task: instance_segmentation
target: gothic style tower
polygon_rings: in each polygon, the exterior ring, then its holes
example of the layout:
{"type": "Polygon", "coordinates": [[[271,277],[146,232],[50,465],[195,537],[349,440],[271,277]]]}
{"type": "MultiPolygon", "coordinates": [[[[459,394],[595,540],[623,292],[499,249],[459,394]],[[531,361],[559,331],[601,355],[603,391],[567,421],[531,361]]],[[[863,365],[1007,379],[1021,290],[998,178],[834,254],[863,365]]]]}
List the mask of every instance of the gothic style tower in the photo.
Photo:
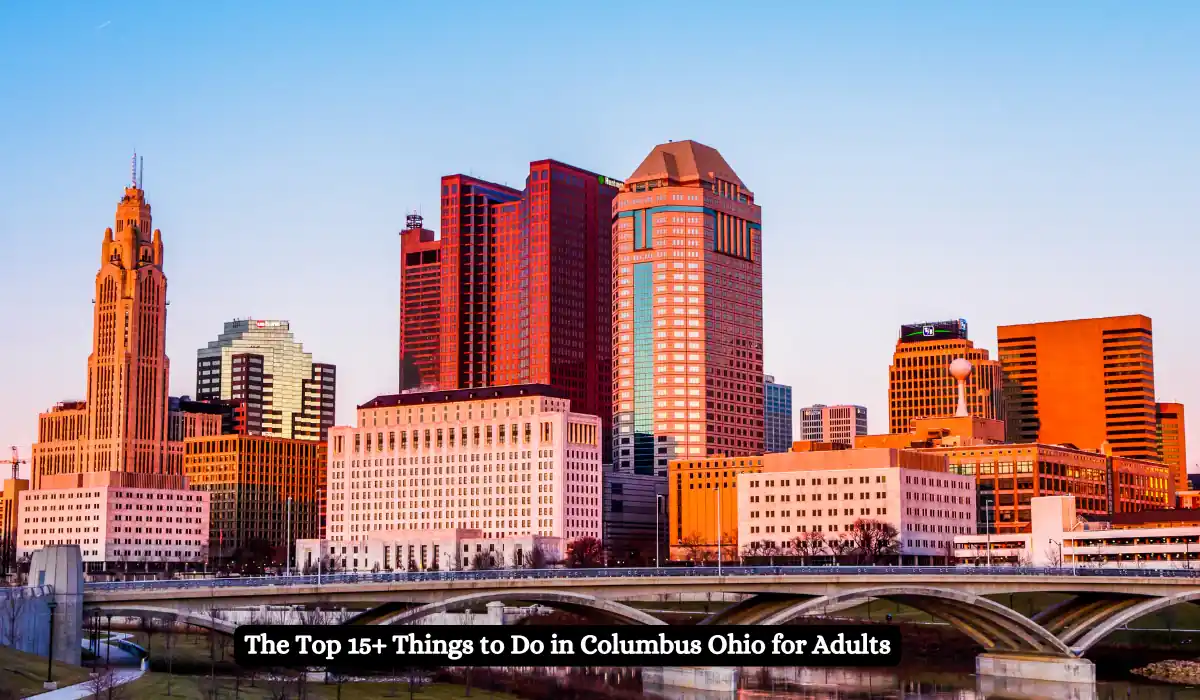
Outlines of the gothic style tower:
{"type": "Polygon", "coordinates": [[[151,230],[151,209],[142,190],[135,157],[132,181],[117,206],[114,228],[105,229],[95,293],[93,349],[88,361],[87,431],[81,472],[130,472],[140,474],[162,474],[166,470],[169,361],[165,353],[166,297],[167,281],[163,272],[163,247],[160,230],[151,230]]]}

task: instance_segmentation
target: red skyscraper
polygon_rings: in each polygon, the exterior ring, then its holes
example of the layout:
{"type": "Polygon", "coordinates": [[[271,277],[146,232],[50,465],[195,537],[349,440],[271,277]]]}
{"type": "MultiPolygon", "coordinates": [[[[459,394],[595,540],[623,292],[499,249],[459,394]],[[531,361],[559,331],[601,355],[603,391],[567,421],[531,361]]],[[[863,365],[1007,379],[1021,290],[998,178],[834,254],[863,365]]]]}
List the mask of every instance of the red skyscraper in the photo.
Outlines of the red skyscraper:
{"type": "Polygon", "coordinates": [[[456,174],[442,179],[442,277],[440,389],[536,383],[552,385],[567,391],[573,411],[600,416],[608,432],[611,416],[611,208],[619,182],[553,160],[533,161],[524,191],[456,174]]]}
{"type": "Polygon", "coordinates": [[[400,328],[400,390],[437,388],[438,384],[439,352],[441,333],[441,241],[436,239],[433,231],[423,228],[423,218],[413,213],[407,217],[407,228],[401,235],[401,305],[400,328]]]}

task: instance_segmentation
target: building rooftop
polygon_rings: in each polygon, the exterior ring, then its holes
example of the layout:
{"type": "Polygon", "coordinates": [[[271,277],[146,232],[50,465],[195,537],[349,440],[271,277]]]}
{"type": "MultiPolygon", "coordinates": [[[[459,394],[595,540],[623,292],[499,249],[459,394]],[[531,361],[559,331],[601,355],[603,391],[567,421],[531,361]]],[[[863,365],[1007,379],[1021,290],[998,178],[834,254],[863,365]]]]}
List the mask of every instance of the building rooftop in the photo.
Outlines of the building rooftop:
{"type": "Polygon", "coordinates": [[[658,144],[635,170],[628,180],[639,181],[658,179],[680,182],[700,180],[711,181],[716,177],[727,182],[734,183],[743,189],[748,189],[717,150],[711,147],[689,140],[658,144]]]}
{"type": "Polygon", "coordinates": [[[466,401],[489,400],[539,396],[564,399],[569,398],[565,391],[546,384],[524,384],[503,386],[448,390],[440,390],[410,393],[382,395],[358,406],[358,409],[366,409],[416,405],[448,403],[466,401]]]}

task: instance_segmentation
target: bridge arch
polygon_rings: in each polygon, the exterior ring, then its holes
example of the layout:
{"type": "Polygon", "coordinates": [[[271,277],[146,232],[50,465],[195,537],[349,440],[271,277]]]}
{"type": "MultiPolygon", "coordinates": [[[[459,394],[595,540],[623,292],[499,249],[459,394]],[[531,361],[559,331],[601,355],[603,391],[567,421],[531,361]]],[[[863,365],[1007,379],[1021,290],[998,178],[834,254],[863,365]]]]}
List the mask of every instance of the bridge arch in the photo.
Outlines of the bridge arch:
{"type": "Polygon", "coordinates": [[[1073,652],[1082,657],[1089,649],[1113,632],[1124,627],[1128,623],[1144,616],[1176,605],[1200,600],[1200,591],[1192,591],[1173,595],[1143,599],[1112,614],[1089,629],[1086,633],[1079,636],[1072,646],[1073,652]]]}
{"type": "Polygon", "coordinates": [[[456,607],[508,601],[542,604],[555,609],[591,617],[599,617],[611,622],[639,625],[666,625],[663,621],[631,606],[589,595],[565,591],[543,590],[515,590],[474,593],[454,597],[380,617],[370,623],[377,625],[408,624],[432,614],[443,612],[456,607]]]}
{"type": "Polygon", "coordinates": [[[97,610],[101,616],[136,618],[150,618],[179,623],[210,630],[229,635],[233,635],[237,625],[232,622],[213,617],[202,613],[181,611],[176,609],[146,606],[134,606],[126,605],[110,607],[105,606],[89,605],[85,610],[97,610]]]}
{"type": "Polygon", "coordinates": [[[957,590],[914,586],[889,587],[856,589],[801,601],[761,617],[756,623],[764,625],[780,625],[850,600],[873,598],[901,603],[925,612],[954,626],[989,651],[1009,651],[1066,656],[1072,656],[1071,649],[1043,627],[1017,612],[985,597],[957,590]]]}

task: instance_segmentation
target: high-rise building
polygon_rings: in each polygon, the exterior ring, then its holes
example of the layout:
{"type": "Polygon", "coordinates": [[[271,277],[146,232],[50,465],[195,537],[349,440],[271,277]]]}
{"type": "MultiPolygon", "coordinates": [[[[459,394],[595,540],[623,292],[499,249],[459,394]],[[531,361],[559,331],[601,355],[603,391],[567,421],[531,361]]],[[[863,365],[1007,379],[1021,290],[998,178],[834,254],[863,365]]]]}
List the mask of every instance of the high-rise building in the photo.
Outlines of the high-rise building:
{"type": "Polygon", "coordinates": [[[554,160],[532,161],[523,191],[461,175],[442,178],[441,357],[438,387],[445,389],[544,383],[565,390],[577,412],[601,416],[607,431],[611,416],[611,204],[619,182],[554,160]]]}
{"type": "Polygon", "coordinates": [[[1175,491],[1185,491],[1189,490],[1186,450],[1184,405],[1180,403],[1156,403],[1156,437],[1158,452],[1158,461],[1167,464],[1171,471],[1175,491]]]}
{"type": "Polygon", "coordinates": [[[670,460],[722,454],[732,456],[759,454],[765,449],[763,364],[761,211],[753,195],[717,150],[691,140],[657,145],[621,187],[612,211],[613,276],[614,466],[618,471],[664,475],[670,460]]]}
{"type": "Polygon", "coordinates": [[[773,376],[767,375],[764,380],[764,430],[765,452],[785,452],[790,449],[793,439],[792,405],[792,386],[776,383],[773,376]]]}
{"type": "Polygon", "coordinates": [[[211,511],[209,537],[210,558],[227,561],[240,548],[255,546],[256,542],[269,546],[277,564],[286,563],[288,549],[297,539],[320,538],[326,473],[326,442],[247,435],[218,435],[186,438],[183,468],[194,489],[208,493],[211,511]]]}
{"type": "Polygon", "coordinates": [[[609,566],[635,566],[660,565],[668,560],[667,479],[656,475],[610,472],[603,475],[603,542],[607,550],[609,566]]]}
{"type": "Polygon", "coordinates": [[[226,322],[220,337],[198,351],[196,391],[198,401],[244,401],[246,430],[248,434],[324,441],[334,422],[336,386],[336,368],[331,364],[314,362],[310,353],[304,352],[302,344],[294,340],[288,321],[243,319],[226,322]]]}
{"type": "Polygon", "coordinates": [[[1010,441],[1073,445],[1086,450],[1100,450],[1107,444],[1113,454],[1145,460],[1158,459],[1151,318],[1135,314],[1129,316],[1004,326],[998,328],[999,359],[1003,366],[1007,429],[1010,441]]]}
{"type": "Polygon", "coordinates": [[[412,214],[407,217],[406,228],[401,234],[400,370],[400,391],[437,388],[440,357],[441,317],[441,242],[431,230],[425,229],[421,215],[412,214]]]}
{"type": "Polygon", "coordinates": [[[161,231],[152,228],[151,209],[138,180],[136,161],[132,181],[117,204],[114,228],[105,229],[95,282],[93,344],[88,363],[87,401],[63,402],[39,417],[39,433],[32,468],[33,489],[19,493],[18,556],[49,544],[78,544],[87,572],[112,571],[118,561],[122,571],[162,571],[201,563],[208,524],[207,498],[190,490],[173,457],[177,444],[169,439],[168,360],[165,351],[167,281],[163,271],[164,251],[161,231]],[[159,501],[174,520],[148,539],[127,513],[148,500],[159,501]],[[92,524],[80,525],[76,512],[89,511],[92,524]]]}
{"type": "Polygon", "coordinates": [[[909,433],[913,419],[955,415],[958,397],[958,384],[948,369],[953,360],[961,358],[970,362],[972,369],[966,383],[967,414],[983,418],[1004,420],[1004,404],[1002,398],[1000,361],[990,359],[987,349],[976,348],[968,337],[966,320],[960,320],[906,324],[901,327],[889,373],[889,431],[893,433],[909,433]]]}
{"type": "Polygon", "coordinates": [[[330,434],[328,469],[328,539],[340,543],[385,538],[399,530],[478,530],[486,538],[537,535],[569,540],[584,536],[601,537],[601,419],[574,412],[564,390],[543,385],[512,385],[500,387],[379,396],[358,407],[356,425],[336,427],[330,434]]]}
{"type": "Polygon", "coordinates": [[[167,388],[169,364],[165,348],[167,303],[161,231],[152,228],[151,208],[137,183],[127,188],[117,206],[114,230],[105,230],[95,288],[93,350],[88,361],[86,436],[82,468],[86,472],[162,473],[167,451],[167,388]]]}
{"type": "Polygon", "coordinates": [[[801,409],[801,441],[822,443],[834,443],[854,446],[856,436],[868,435],[867,408],[856,405],[847,405],[827,406],[820,403],[801,409]]]}

